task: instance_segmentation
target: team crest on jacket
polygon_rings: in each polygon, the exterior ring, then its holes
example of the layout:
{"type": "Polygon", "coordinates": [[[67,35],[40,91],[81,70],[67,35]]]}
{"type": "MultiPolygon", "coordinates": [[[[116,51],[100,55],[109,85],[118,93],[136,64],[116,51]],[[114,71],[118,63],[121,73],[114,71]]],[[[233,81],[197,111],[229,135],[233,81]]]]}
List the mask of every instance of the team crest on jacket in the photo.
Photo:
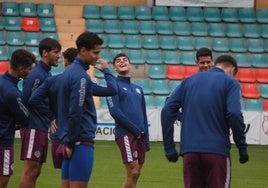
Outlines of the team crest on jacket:
{"type": "Polygon", "coordinates": [[[37,158],[41,157],[39,156],[41,155],[39,150],[38,150],[34,152],[34,156],[37,158]]]}
{"type": "Polygon", "coordinates": [[[136,88],[136,92],[140,94],[141,94],[141,90],[138,88],[136,88]]]}

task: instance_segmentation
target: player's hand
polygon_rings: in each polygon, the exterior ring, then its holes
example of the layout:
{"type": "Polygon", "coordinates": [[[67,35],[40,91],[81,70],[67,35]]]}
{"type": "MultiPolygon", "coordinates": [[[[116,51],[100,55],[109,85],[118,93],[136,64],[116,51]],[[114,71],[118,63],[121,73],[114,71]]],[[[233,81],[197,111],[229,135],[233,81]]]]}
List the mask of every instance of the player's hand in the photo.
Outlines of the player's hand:
{"type": "Polygon", "coordinates": [[[145,133],[143,132],[141,132],[137,137],[137,139],[141,139],[141,138],[145,137],[145,133]]]}
{"type": "Polygon", "coordinates": [[[51,127],[50,128],[51,133],[55,133],[57,128],[56,120],[52,120],[50,124],[51,127]]]}
{"type": "Polygon", "coordinates": [[[167,158],[169,162],[174,162],[174,163],[178,161],[179,156],[177,152],[175,153],[170,155],[166,155],[166,159],[167,158]]]}
{"type": "Polygon", "coordinates": [[[240,155],[239,160],[241,164],[243,164],[247,162],[248,162],[249,158],[248,154],[244,155],[240,155]]]}
{"type": "Polygon", "coordinates": [[[97,61],[99,62],[99,66],[96,65],[96,66],[93,67],[101,71],[105,69],[106,68],[108,68],[108,63],[103,59],[101,58],[97,61]]]}

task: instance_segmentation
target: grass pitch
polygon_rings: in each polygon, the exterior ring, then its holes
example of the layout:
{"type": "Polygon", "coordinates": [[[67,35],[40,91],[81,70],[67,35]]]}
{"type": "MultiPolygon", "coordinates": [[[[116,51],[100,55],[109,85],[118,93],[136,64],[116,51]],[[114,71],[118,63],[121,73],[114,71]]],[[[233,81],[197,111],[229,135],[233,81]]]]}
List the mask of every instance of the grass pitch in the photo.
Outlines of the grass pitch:
{"type": "MultiPolygon", "coordinates": [[[[162,142],[151,142],[151,150],[147,154],[145,163],[138,183],[137,188],[183,188],[182,163],[181,157],[177,163],[171,163],[167,161],[164,155],[163,146],[162,142]]],[[[268,188],[268,180],[267,176],[268,172],[268,146],[255,146],[251,145],[248,147],[250,159],[248,163],[244,164],[240,164],[238,160],[238,150],[233,146],[231,151],[232,167],[231,184],[233,188],[268,188]]],[[[123,165],[121,162],[121,157],[118,149],[114,141],[98,141],[97,139],[95,147],[95,159],[92,176],[88,188],[120,188],[123,182],[125,175],[125,170],[123,165]]],[[[50,146],[47,161],[43,166],[42,171],[37,183],[37,188],[60,188],[60,170],[53,168],[51,159],[50,146]]],[[[14,174],[11,178],[8,187],[10,188],[14,188],[18,187],[19,181],[23,166],[23,162],[19,160],[20,150],[20,139],[15,139],[15,165],[14,174]]]]}

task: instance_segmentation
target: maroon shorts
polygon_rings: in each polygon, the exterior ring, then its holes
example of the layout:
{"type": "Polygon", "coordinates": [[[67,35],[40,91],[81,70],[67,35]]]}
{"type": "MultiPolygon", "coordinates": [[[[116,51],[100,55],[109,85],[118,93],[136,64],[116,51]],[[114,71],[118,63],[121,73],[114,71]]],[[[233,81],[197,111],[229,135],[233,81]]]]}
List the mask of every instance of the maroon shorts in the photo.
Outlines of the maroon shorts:
{"type": "Polygon", "coordinates": [[[54,168],[61,168],[62,160],[63,160],[62,156],[57,155],[57,153],[56,153],[58,148],[60,144],[60,141],[58,140],[51,140],[51,151],[53,164],[54,168]]]}
{"type": "Polygon", "coordinates": [[[0,147],[0,176],[6,175],[7,176],[11,175],[13,174],[14,164],[14,148],[12,147],[0,147]]]}
{"type": "Polygon", "coordinates": [[[143,164],[145,160],[146,148],[145,139],[144,137],[140,139],[135,138],[132,134],[126,134],[126,135],[119,137],[116,141],[117,144],[121,152],[122,158],[123,163],[127,163],[132,162],[138,160],[139,164],[143,164]]]}
{"type": "Polygon", "coordinates": [[[47,153],[48,147],[48,133],[34,129],[25,129],[24,133],[23,134],[21,152],[21,160],[25,160],[28,159],[37,161],[42,163],[46,162],[47,153]]]}
{"type": "Polygon", "coordinates": [[[227,157],[222,155],[207,153],[186,153],[183,157],[183,166],[184,180],[185,188],[189,188],[196,187],[203,188],[207,187],[212,188],[226,188],[230,187],[231,174],[230,171],[230,159],[227,157]]]}

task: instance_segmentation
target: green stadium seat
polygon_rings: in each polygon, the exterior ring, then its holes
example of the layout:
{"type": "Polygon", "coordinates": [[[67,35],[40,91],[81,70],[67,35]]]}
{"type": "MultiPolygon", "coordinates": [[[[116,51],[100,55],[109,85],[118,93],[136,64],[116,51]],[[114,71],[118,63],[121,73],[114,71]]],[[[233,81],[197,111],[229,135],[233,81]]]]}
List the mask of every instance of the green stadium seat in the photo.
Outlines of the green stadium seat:
{"type": "Polygon", "coordinates": [[[37,14],[40,18],[43,17],[54,17],[54,4],[50,3],[38,3],[37,6],[37,14]]]}
{"type": "Polygon", "coordinates": [[[139,48],[140,50],[141,46],[141,40],[139,35],[136,35],[128,34],[126,35],[125,36],[125,44],[126,48],[132,49],[132,48],[136,49],[139,48]]]}
{"type": "Polygon", "coordinates": [[[180,85],[182,81],[180,80],[169,80],[169,89],[171,93],[176,87],[180,85]]]}
{"type": "Polygon", "coordinates": [[[228,40],[225,38],[214,37],[212,41],[212,49],[217,52],[227,52],[229,51],[229,47],[228,40]]]}
{"type": "Polygon", "coordinates": [[[41,39],[41,33],[39,32],[25,32],[25,45],[28,46],[38,46],[41,39]]]}
{"type": "Polygon", "coordinates": [[[196,59],[195,52],[193,51],[187,51],[182,53],[181,52],[180,59],[180,63],[184,65],[196,65],[196,61],[195,63],[196,59]]]}
{"type": "Polygon", "coordinates": [[[8,31],[6,37],[7,41],[6,41],[8,45],[15,46],[23,46],[24,44],[24,35],[22,31],[8,31]]]}
{"type": "Polygon", "coordinates": [[[208,22],[221,22],[221,13],[219,8],[217,7],[204,7],[204,20],[208,22]]]}
{"type": "Polygon", "coordinates": [[[110,34],[108,35],[107,36],[107,46],[110,48],[124,48],[124,40],[121,34],[110,34]]]}
{"type": "Polygon", "coordinates": [[[161,64],[163,63],[162,58],[161,50],[159,49],[151,49],[153,50],[147,49],[145,52],[145,62],[148,64],[161,64]]]}
{"type": "Polygon", "coordinates": [[[194,48],[193,40],[191,36],[187,37],[178,37],[178,43],[177,41],[178,49],[181,50],[193,50],[194,48]]]}
{"type": "Polygon", "coordinates": [[[261,37],[266,38],[268,38],[268,31],[267,33],[268,29],[268,24],[263,24],[261,25],[261,29],[260,33],[261,37]]]}
{"type": "Polygon", "coordinates": [[[166,64],[176,65],[180,64],[180,60],[178,51],[174,51],[166,50],[164,52],[163,50],[162,60],[163,58],[163,63],[166,64]]]}
{"type": "Polygon", "coordinates": [[[210,49],[211,49],[211,42],[210,38],[206,37],[194,37],[194,47],[197,51],[199,48],[206,47],[210,49]]]}
{"type": "Polygon", "coordinates": [[[222,21],[227,22],[239,22],[239,19],[238,12],[237,8],[223,7],[221,13],[221,15],[222,21]]]}
{"type": "MultiPolygon", "coordinates": [[[[184,78],[184,70],[183,66],[179,65],[167,65],[166,68],[166,77],[170,80],[183,80],[184,78]]],[[[170,82],[169,85],[170,87],[170,82]]]]}
{"type": "Polygon", "coordinates": [[[94,69],[94,76],[99,79],[104,79],[104,75],[100,70],[94,69]]]}
{"type": "Polygon", "coordinates": [[[2,14],[5,16],[19,16],[19,4],[16,2],[2,2],[2,14]]]}
{"type": "Polygon", "coordinates": [[[154,79],[164,79],[166,78],[165,71],[165,66],[163,65],[149,65],[148,68],[148,74],[147,74],[149,78],[154,79]]]}
{"type": "Polygon", "coordinates": [[[166,99],[167,95],[159,95],[155,96],[155,107],[158,108],[162,108],[164,106],[166,99]]]}
{"type": "Polygon", "coordinates": [[[125,49],[120,48],[122,49],[118,48],[114,48],[110,49],[110,54],[109,52],[110,56],[111,63],[113,59],[117,54],[121,53],[125,53],[126,55],[125,49]]]}
{"type": "Polygon", "coordinates": [[[54,18],[50,18],[42,17],[44,18],[40,18],[40,28],[42,32],[55,32],[57,31],[56,22],[54,18]]]}
{"type": "Polygon", "coordinates": [[[260,96],[263,98],[268,99],[268,84],[259,84],[259,88],[260,96]]]}
{"type": "Polygon", "coordinates": [[[0,31],[4,30],[5,28],[5,21],[4,17],[0,16],[0,31]]]}
{"type": "Polygon", "coordinates": [[[229,41],[230,47],[230,51],[235,52],[247,52],[246,40],[243,38],[230,38],[229,41]]]}
{"type": "Polygon", "coordinates": [[[240,67],[251,67],[252,65],[251,60],[250,62],[248,53],[234,53],[233,55],[237,62],[239,68],[240,67]]]}
{"type": "Polygon", "coordinates": [[[173,35],[173,27],[171,22],[169,21],[157,21],[156,24],[156,32],[160,35],[173,35]]]}
{"type": "Polygon", "coordinates": [[[122,20],[121,25],[122,33],[127,34],[138,34],[139,32],[138,24],[136,20],[122,20]]]}
{"type": "Polygon", "coordinates": [[[260,29],[258,25],[259,24],[243,24],[243,36],[247,38],[259,38],[260,36],[260,29]]]}
{"type": "Polygon", "coordinates": [[[107,108],[108,107],[107,104],[106,97],[100,97],[100,107],[103,108],[107,108]]]}
{"type": "Polygon", "coordinates": [[[160,47],[161,49],[166,50],[173,50],[177,49],[177,42],[176,37],[172,36],[169,36],[161,35],[159,39],[160,47]]]}
{"type": "Polygon", "coordinates": [[[158,37],[155,35],[144,35],[142,38],[142,47],[146,49],[157,49],[159,48],[159,44],[158,37]]]}
{"type": "Polygon", "coordinates": [[[151,8],[147,6],[139,5],[140,6],[136,6],[135,9],[135,18],[138,20],[150,20],[152,19],[151,8]]]}
{"type": "Polygon", "coordinates": [[[21,27],[23,31],[35,32],[40,31],[40,29],[39,18],[37,17],[23,17],[22,20],[22,25],[21,27]]]}
{"type": "Polygon", "coordinates": [[[20,31],[21,29],[22,21],[21,17],[12,17],[6,16],[5,19],[5,30],[12,31],[20,31]]]}
{"type": "Polygon", "coordinates": [[[134,20],[135,18],[135,14],[134,7],[129,5],[130,6],[126,5],[124,6],[119,6],[118,9],[118,18],[121,20],[134,20]]]}
{"type": "Polygon", "coordinates": [[[154,101],[154,97],[151,95],[144,95],[146,106],[146,108],[155,108],[154,101]]]}
{"type": "Polygon", "coordinates": [[[227,23],[226,26],[226,36],[229,37],[240,37],[244,36],[242,34],[242,26],[239,24],[231,23],[227,23]]]}
{"type": "Polygon", "coordinates": [[[140,21],[139,22],[139,33],[143,35],[152,34],[156,34],[156,31],[155,22],[151,20],[142,20],[140,21]]]}
{"type": "Polygon", "coordinates": [[[103,47],[100,53],[100,57],[108,62],[110,59],[108,49],[104,48],[103,47]]]}
{"type": "Polygon", "coordinates": [[[208,36],[208,32],[207,25],[205,22],[192,22],[191,27],[191,31],[192,35],[197,36],[208,36]]]}
{"type": "Polygon", "coordinates": [[[247,45],[248,43],[247,47],[248,45],[248,51],[252,53],[260,53],[265,52],[264,46],[263,42],[261,38],[248,38],[247,42],[248,41],[247,45]]]}
{"type": "Polygon", "coordinates": [[[173,28],[173,32],[177,35],[182,36],[186,36],[191,35],[191,26],[189,22],[184,21],[178,22],[180,21],[175,21],[174,24],[173,28]]]}
{"type": "Polygon", "coordinates": [[[54,65],[51,69],[51,74],[53,75],[57,75],[63,73],[64,69],[64,68],[62,63],[58,63],[58,66],[54,67],[54,65]]]}
{"type": "Polygon", "coordinates": [[[0,31],[0,44],[1,46],[6,44],[6,32],[2,31],[1,33],[0,31]]]}
{"type": "Polygon", "coordinates": [[[261,9],[256,9],[256,18],[257,22],[264,24],[262,23],[268,23],[268,9],[264,8],[259,8],[261,9]]]}
{"type": "Polygon", "coordinates": [[[253,8],[239,8],[238,12],[239,20],[240,22],[245,23],[254,23],[256,22],[256,18],[255,11],[253,8]]]}
{"type": "Polygon", "coordinates": [[[145,79],[145,78],[143,79],[138,79],[134,80],[134,84],[138,85],[138,86],[142,87],[144,94],[147,95],[152,94],[151,84],[149,79],[145,79]]]}
{"type": "Polygon", "coordinates": [[[117,11],[117,7],[113,5],[102,5],[100,8],[100,17],[105,20],[109,20],[116,19],[118,18],[117,11]]]}
{"type": "Polygon", "coordinates": [[[241,87],[242,97],[245,98],[249,98],[256,99],[260,98],[260,96],[259,87],[257,83],[241,83],[241,87]]]}
{"type": "Polygon", "coordinates": [[[26,49],[35,55],[37,60],[39,61],[41,58],[39,51],[39,50],[38,46],[27,46],[26,49]]]}
{"type": "Polygon", "coordinates": [[[221,23],[209,23],[208,28],[208,34],[213,37],[225,37],[226,33],[225,29],[225,25],[224,24],[220,22],[221,23]]]}
{"type": "Polygon", "coordinates": [[[267,77],[268,73],[268,68],[257,68],[255,69],[256,73],[255,72],[256,76],[256,81],[260,83],[268,83],[268,75],[267,77]]]}
{"type": "Polygon", "coordinates": [[[200,7],[189,7],[191,6],[187,7],[186,12],[186,17],[188,21],[193,22],[200,22],[204,21],[204,16],[203,9],[200,7]]]}
{"type": "Polygon", "coordinates": [[[255,72],[253,68],[246,67],[242,68],[240,67],[238,70],[236,77],[239,81],[240,82],[248,82],[252,83],[256,82],[256,77],[255,72]]]}
{"type": "Polygon", "coordinates": [[[121,26],[119,20],[104,20],[104,32],[110,34],[117,34],[121,33],[121,26]]]}
{"type": "Polygon", "coordinates": [[[167,79],[153,79],[151,85],[152,90],[153,94],[158,95],[165,95],[169,94],[168,81],[167,79]]]}
{"type": "Polygon", "coordinates": [[[186,21],[186,11],[184,7],[180,6],[171,6],[169,9],[169,17],[171,21],[186,21]]]}
{"type": "Polygon", "coordinates": [[[247,111],[263,111],[263,103],[261,99],[244,99],[244,110],[247,111]]]}
{"type": "Polygon", "coordinates": [[[37,16],[37,9],[36,4],[35,4],[31,2],[21,2],[19,6],[19,11],[21,16],[24,17],[33,17],[37,16]]]}
{"type": "Polygon", "coordinates": [[[83,7],[83,12],[82,14],[84,19],[100,19],[100,7],[97,5],[85,4],[83,7]]]}
{"type": "Polygon", "coordinates": [[[92,32],[100,34],[98,33],[104,33],[103,22],[101,19],[87,19],[86,22],[86,30],[92,32]]]}
{"type": "Polygon", "coordinates": [[[128,49],[128,50],[127,54],[130,60],[131,64],[145,64],[144,54],[142,50],[140,49],[128,49]]]}
{"type": "Polygon", "coordinates": [[[101,34],[103,33],[99,34],[101,33],[96,34],[103,40],[102,48],[106,48],[107,46],[107,35],[105,34],[101,34]]]}
{"type": "Polygon", "coordinates": [[[59,40],[59,37],[57,33],[55,32],[43,32],[43,38],[52,38],[56,40],[59,40]]]}
{"type": "Polygon", "coordinates": [[[159,21],[160,20],[169,20],[169,11],[167,6],[153,6],[152,9],[152,19],[159,21]]]}
{"type": "Polygon", "coordinates": [[[9,59],[8,52],[8,50],[6,46],[2,46],[1,44],[0,49],[0,61],[5,61],[9,59]]]}
{"type": "Polygon", "coordinates": [[[252,53],[252,66],[256,68],[268,68],[268,57],[266,53],[252,53]]]}
{"type": "Polygon", "coordinates": [[[268,52],[268,39],[265,39],[264,44],[265,51],[268,52]]]}

